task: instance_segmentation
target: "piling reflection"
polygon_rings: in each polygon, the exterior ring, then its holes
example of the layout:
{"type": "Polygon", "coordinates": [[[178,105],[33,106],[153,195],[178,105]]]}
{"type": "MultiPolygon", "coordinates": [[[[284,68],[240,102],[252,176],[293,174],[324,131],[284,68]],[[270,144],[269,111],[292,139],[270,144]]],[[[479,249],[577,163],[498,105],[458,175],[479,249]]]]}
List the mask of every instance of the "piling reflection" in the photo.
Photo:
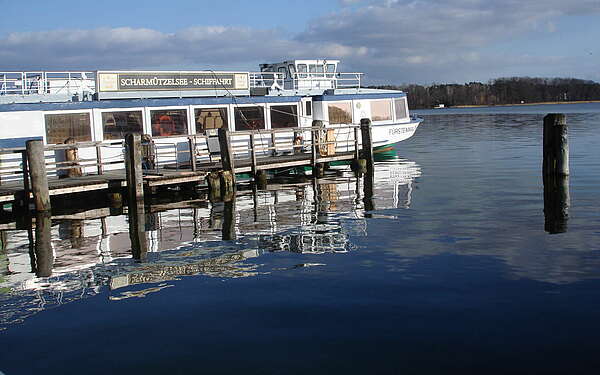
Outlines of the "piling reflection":
{"type": "Polygon", "coordinates": [[[51,244],[51,215],[47,212],[41,212],[36,215],[35,230],[35,243],[34,248],[35,260],[31,262],[35,265],[35,273],[37,277],[47,277],[51,276],[54,262],[54,256],[51,244]]]}
{"type": "MultiPolygon", "coordinates": [[[[95,295],[108,288],[111,300],[117,301],[159,292],[171,284],[150,285],[145,290],[133,292],[126,289],[131,286],[150,283],[167,283],[182,276],[201,275],[216,277],[247,277],[266,272],[249,260],[271,253],[288,252],[299,254],[345,254],[355,249],[354,239],[367,234],[366,209],[373,210],[374,204],[364,204],[377,199],[377,209],[410,207],[413,179],[421,174],[415,162],[400,161],[388,165],[382,164],[373,182],[355,176],[350,170],[343,167],[330,170],[319,180],[308,179],[277,181],[265,186],[242,190],[222,201],[197,198],[181,200],[165,199],[148,206],[127,204],[127,215],[112,215],[119,204],[86,212],[51,217],[43,215],[35,219],[35,227],[27,231],[15,230],[0,232],[13,239],[5,251],[8,255],[6,267],[1,271],[0,288],[11,291],[11,295],[0,295],[0,299],[9,298],[12,302],[0,310],[0,325],[21,320],[27,315],[71,301],[95,295]]],[[[301,266],[322,264],[318,262],[300,262],[301,266]]]]}
{"type": "Polygon", "coordinates": [[[544,175],[543,179],[544,191],[544,201],[545,231],[551,234],[565,233],[567,230],[570,203],[569,182],[569,175],[544,175]]]}

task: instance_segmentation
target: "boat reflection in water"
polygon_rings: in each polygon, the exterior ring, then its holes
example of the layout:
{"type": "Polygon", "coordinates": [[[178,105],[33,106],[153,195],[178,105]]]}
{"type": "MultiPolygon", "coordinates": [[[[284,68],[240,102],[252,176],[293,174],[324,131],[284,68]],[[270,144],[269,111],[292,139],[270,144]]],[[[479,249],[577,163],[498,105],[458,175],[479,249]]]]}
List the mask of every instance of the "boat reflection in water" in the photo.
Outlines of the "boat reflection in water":
{"type": "MultiPolygon", "coordinates": [[[[240,190],[231,202],[214,202],[198,198],[184,201],[155,204],[146,207],[143,231],[147,245],[142,261],[133,259],[129,223],[131,218],[124,214],[111,216],[114,210],[107,208],[70,215],[35,218],[35,225],[28,230],[9,229],[2,231],[2,250],[0,259],[0,329],[45,309],[108,291],[111,300],[148,296],[172,285],[167,282],[182,276],[199,275],[227,278],[247,277],[274,271],[260,269],[259,265],[250,260],[269,253],[286,251],[303,254],[346,253],[353,250],[353,238],[367,235],[367,226],[362,177],[356,177],[346,166],[332,168],[323,179],[289,183],[273,183],[265,190],[240,190]]],[[[420,167],[414,162],[399,159],[376,164],[373,204],[380,214],[391,208],[406,208],[410,206],[413,180],[420,175],[420,167]]],[[[323,263],[299,263],[297,267],[319,266],[323,263]]]]}

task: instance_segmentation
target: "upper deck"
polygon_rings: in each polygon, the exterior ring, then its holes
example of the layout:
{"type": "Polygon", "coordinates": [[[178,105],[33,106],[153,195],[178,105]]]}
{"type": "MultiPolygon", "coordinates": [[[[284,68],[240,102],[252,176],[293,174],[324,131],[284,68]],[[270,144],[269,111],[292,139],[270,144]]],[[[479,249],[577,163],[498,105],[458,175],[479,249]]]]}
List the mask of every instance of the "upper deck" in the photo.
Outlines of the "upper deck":
{"type": "Polygon", "coordinates": [[[339,60],[291,60],[272,64],[261,64],[261,72],[172,71],[106,71],[48,72],[44,71],[24,72],[0,72],[0,104],[52,102],[92,101],[110,99],[174,98],[195,97],[203,97],[320,95],[328,90],[360,88],[362,73],[341,73],[337,71],[339,60]]]}

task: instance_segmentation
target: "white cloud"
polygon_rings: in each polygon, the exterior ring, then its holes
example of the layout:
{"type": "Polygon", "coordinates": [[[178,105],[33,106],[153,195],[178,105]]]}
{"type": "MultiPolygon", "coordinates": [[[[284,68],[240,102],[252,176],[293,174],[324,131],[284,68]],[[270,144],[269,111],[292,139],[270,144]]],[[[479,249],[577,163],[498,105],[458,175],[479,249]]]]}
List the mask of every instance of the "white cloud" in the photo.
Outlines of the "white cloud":
{"type": "MultiPolygon", "coordinates": [[[[39,32],[16,32],[0,37],[0,58],[2,70],[150,68],[240,68],[254,70],[259,62],[277,61],[289,58],[340,58],[347,70],[368,72],[367,80],[386,83],[483,80],[504,75],[571,75],[566,62],[578,64],[575,59],[561,56],[533,57],[514,51],[507,53],[494,53],[491,47],[498,43],[511,45],[511,41],[532,33],[557,33],[557,21],[561,17],[600,13],[600,1],[531,0],[526,2],[514,0],[492,2],[480,0],[378,0],[340,0],[342,7],[336,12],[313,20],[302,33],[291,37],[281,30],[244,27],[198,26],[167,33],[152,29],[123,27],[80,30],[58,30],[39,32]]],[[[580,63],[579,74],[600,79],[593,71],[594,63],[580,63]]]]}

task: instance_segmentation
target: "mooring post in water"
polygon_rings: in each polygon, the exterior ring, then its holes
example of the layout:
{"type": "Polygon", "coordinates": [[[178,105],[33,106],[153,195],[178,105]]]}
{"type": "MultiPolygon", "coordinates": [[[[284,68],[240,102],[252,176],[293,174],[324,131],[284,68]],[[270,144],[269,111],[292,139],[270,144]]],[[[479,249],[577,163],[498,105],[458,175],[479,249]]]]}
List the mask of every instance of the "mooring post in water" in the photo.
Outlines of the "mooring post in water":
{"type": "Polygon", "coordinates": [[[230,171],[233,179],[233,183],[235,186],[235,173],[234,156],[230,140],[229,131],[224,128],[218,129],[218,134],[221,156],[221,160],[223,171],[230,171]]]}
{"type": "Polygon", "coordinates": [[[570,204],[569,183],[569,156],[568,131],[565,114],[549,114],[544,117],[543,142],[543,163],[542,167],[544,190],[544,200],[545,230],[552,234],[559,233],[563,233],[567,231],[568,212],[570,204]]]}
{"type": "Polygon", "coordinates": [[[236,240],[235,222],[236,223],[235,217],[236,205],[236,198],[234,193],[232,196],[227,199],[224,203],[223,219],[222,234],[222,240],[236,240]]]}
{"type": "Polygon", "coordinates": [[[543,175],[569,175],[569,155],[568,134],[565,114],[549,114],[544,117],[543,144],[543,175]]]}
{"type": "Polygon", "coordinates": [[[37,277],[50,277],[52,273],[54,258],[53,251],[51,245],[51,218],[50,213],[46,211],[47,212],[38,212],[36,215],[35,240],[34,250],[35,258],[35,272],[37,277]]]}
{"type": "Polygon", "coordinates": [[[126,152],[125,159],[126,176],[128,196],[129,201],[140,201],[143,208],[144,195],[141,145],[141,136],[138,134],[130,134],[132,133],[126,135],[125,140],[125,148],[126,152]]]}
{"type": "Polygon", "coordinates": [[[50,198],[49,194],[48,179],[46,170],[44,148],[42,140],[30,140],[26,142],[26,149],[29,171],[31,182],[31,188],[35,205],[36,211],[40,212],[51,210],[50,198]]]}
{"type": "Polygon", "coordinates": [[[367,173],[372,173],[374,166],[374,161],[372,140],[371,125],[371,120],[367,118],[363,118],[360,122],[362,141],[362,146],[363,156],[366,160],[367,168],[367,173]]]}

